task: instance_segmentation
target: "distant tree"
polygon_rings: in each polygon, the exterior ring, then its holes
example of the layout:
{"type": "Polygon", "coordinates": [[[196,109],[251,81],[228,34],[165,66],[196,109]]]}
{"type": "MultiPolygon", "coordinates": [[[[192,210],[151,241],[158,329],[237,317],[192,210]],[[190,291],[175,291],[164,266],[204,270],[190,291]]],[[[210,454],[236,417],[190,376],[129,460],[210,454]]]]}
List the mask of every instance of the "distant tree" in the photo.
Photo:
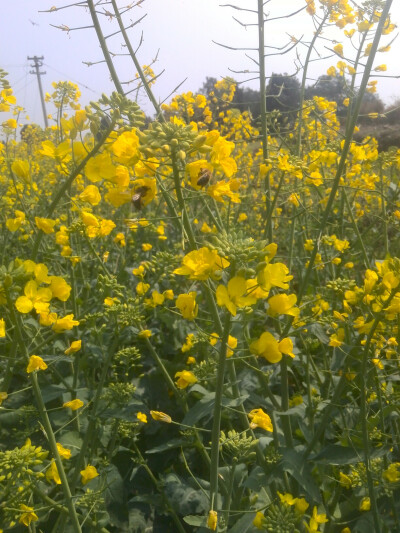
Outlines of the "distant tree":
{"type": "Polygon", "coordinates": [[[237,108],[242,112],[246,111],[250,111],[251,115],[254,119],[258,118],[260,114],[260,92],[247,87],[238,86],[236,90],[235,95],[232,102],[233,107],[237,108]]]}
{"type": "Polygon", "coordinates": [[[337,113],[339,117],[345,117],[347,113],[347,108],[343,102],[348,96],[348,91],[345,78],[339,75],[335,76],[321,75],[314,85],[306,87],[305,94],[305,99],[311,99],[315,96],[326,98],[327,100],[337,102],[337,113]]]}
{"type": "Polygon", "coordinates": [[[300,103],[300,84],[297,78],[286,73],[282,74],[273,73],[269,80],[266,90],[267,97],[266,102],[267,111],[272,111],[277,110],[282,114],[280,122],[292,124],[295,120],[300,103]]]}

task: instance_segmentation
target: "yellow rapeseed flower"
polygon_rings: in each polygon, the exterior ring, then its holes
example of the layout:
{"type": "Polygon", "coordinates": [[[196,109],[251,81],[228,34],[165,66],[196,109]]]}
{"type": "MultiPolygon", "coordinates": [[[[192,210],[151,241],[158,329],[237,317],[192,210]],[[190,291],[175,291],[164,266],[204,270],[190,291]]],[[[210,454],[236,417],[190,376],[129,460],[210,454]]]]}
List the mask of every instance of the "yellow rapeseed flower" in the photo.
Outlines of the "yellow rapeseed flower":
{"type": "Polygon", "coordinates": [[[45,370],[49,367],[48,366],[40,356],[39,356],[34,355],[30,356],[29,362],[26,371],[27,373],[31,373],[34,371],[41,370],[45,370]]]}

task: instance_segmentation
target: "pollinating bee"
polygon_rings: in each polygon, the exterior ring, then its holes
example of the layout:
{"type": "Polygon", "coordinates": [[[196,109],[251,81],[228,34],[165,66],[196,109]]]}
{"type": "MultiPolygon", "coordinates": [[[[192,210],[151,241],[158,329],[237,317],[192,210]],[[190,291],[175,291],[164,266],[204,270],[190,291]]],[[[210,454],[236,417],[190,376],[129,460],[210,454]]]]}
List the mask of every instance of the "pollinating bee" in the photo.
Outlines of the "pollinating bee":
{"type": "Polygon", "coordinates": [[[132,197],[132,202],[134,206],[137,210],[139,210],[143,207],[142,200],[143,198],[146,194],[149,189],[150,188],[146,186],[142,186],[138,188],[137,188],[134,193],[132,197]]]}
{"type": "Polygon", "coordinates": [[[212,176],[211,171],[206,168],[201,168],[199,172],[197,181],[197,185],[201,187],[205,187],[210,181],[211,177],[212,176]]]}

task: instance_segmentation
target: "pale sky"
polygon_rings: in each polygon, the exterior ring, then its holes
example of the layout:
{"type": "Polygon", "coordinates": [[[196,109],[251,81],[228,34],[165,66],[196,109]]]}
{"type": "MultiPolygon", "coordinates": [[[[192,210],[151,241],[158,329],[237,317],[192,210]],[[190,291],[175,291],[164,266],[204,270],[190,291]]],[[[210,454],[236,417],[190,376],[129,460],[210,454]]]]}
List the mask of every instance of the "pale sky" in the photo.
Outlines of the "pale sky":
{"type": "MultiPolygon", "coordinates": [[[[219,47],[212,40],[233,47],[257,47],[257,26],[240,26],[233,17],[247,23],[256,22],[256,15],[221,6],[232,1],[206,0],[145,0],[140,7],[136,7],[125,16],[126,26],[147,14],[143,21],[129,30],[132,45],[137,48],[143,31],[143,42],[138,53],[140,64],[148,64],[158,55],[158,59],[153,68],[157,74],[165,70],[154,87],[155,96],[162,102],[184,78],[188,78],[177,92],[197,91],[207,76],[219,77],[230,76],[241,82],[255,74],[234,74],[230,70],[255,70],[256,66],[244,51],[234,51],[219,47]]],[[[19,104],[25,107],[32,121],[43,124],[36,77],[29,73],[31,69],[27,56],[44,56],[42,83],[45,92],[51,92],[51,81],[69,80],[78,83],[82,93],[82,105],[98,98],[102,92],[109,93],[114,90],[105,63],[87,67],[82,61],[96,62],[102,59],[101,51],[93,28],[64,32],[52,26],[66,25],[71,28],[86,26],[91,23],[89,15],[82,7],[73,7],[52,13],[39,13],[53,6],[60,7],[71,2],[56,0],[3,0],[0,28],[0,67],[7,71],[19,104]]],[[[280,47],[289,40],[288,34],[310,42],[314,29],[310,17],[304,12],[294,17],[271,22],[266,25],[266,45],[280,47]]],[[[290,74],[295,72],[295,50],[283,56],[266,57],[267,75],[286,72],[290,74]]],[[[400,40],[396,39],[389,53],[379,54],[375,64],[388,64],[388,74],[400,77],[400,40]]],[[[271,0],[265,7],[271,18],[290,13],[304,6],[305,0],[271,0]]],[[[400,79],[378,78],[378,93],[386,104],[400,97],[400,79]]],[[[115,57],[115,65],[123,82],[135,77],[135,69],[127,57],[115,57]]],[[[309,71],[310,77],[315,79],[340,59],[334,58],[313,62],[309,71]]],[[[336,39],[344,44],[345,54],[351,57],[354,53],[347,39],[334,29],[323,36],[336,39]]],[[[108,39],[112,53],[125,53],[120,35],[108,39]]],[[[116,23],[103,14],[100,18],[105,35],[116,31],[116,23]]],[[[256,10],[257,0],[235,0],[234,5],[256,10]]],[[[394,0],[392,10],[392,20],[400,25],[400,1],[394,0]]],[[[318,43],[322,57],[331,54],[323,46],[333,46],[327,39],[318,43]]],[[[154,112],[143,94],[139,102],[148,114],[154,112]]],[[[306,47],[299,45],[298,50],[300,57],[305,57],[306,47]]],[[[397,30],[380,43],[387,43],[397,34],[397,30]]],[[[127,5],[132,0],[117,0],[120,7],[127,5]]],[[[257,82],[253,81],[245,84],[257,89],[257,82]]],[[[246,52],[250,57],[257,58],[257,52],[246,52]]]]}

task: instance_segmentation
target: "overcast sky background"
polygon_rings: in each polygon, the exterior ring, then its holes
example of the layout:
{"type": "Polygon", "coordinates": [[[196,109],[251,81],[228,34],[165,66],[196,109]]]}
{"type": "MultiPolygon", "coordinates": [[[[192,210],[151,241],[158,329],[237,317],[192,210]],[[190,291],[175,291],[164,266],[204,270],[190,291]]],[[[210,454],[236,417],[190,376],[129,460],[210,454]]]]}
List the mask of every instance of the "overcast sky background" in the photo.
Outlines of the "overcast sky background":
{"type": "MultiPolygon", "coordinates": [[[[165,70],[154,87],[155,96],[162,102],[184,78],[188,78],[177,92],[198,91],[207,76],[217,77],[232,76],[240,82],[250,78],[255,74],[234,74],[230,70],[255,70],[256,66],[244,51],[233,51],[216,45],[212,41],[235,47],[257,47],[257,26],[243,27],[233,20],[233,16],[247,23],[256,23],[256,15],[220,6],[231,1],[205,0],[145,0],[140,7],[136,7],[124,16],[126,26],[146,15],[142,22],[129,30],[132,45],[137,48],[143,31],[143,41],[138,53],[140,64],[149,64],[158,55],[158,59],[153,68],[157,74],[165,70]]],[[[64,32],[52,26],[66,25],[71,28],[91,25],[91,18],[83,7],[73,7],[51,13],[40,13],[52,6],[61,7],[70,2],[57,0],[13,0],[2,3],[2,15],[0,25],[0,67],[7,71],[19,105],[24,106],[32,122],[43,123],[36,76],[30,73],[32,62],[27,60],[27,56],[44,56],[42,83],[45,92],[52,92],[51,81],[69,80],[78,83],[82,93],[82,105],[98,98],[102,92],[109,93],[115,90],[104,63],[87,67],[82,61],[96,62],[103,59],[94,28],[64,32]]],[[[279,47],[289,41],[289,34],[309,42],[314,30],[310,16],[303,12],[294,17],[271,22],[266,25],[266,45],[279,47]]],[[[295,50],[283,56],[267,57],[267,76],[273,72],[294,74],[296,54],[295,50]]],[[[304,7],[305,0],[271,0],[265,10],[271,17],[282,16],[304,7]]],[[[386,63],[390,74],[400,77],[400,39],[396,39],[389,53],[378,54],[375,65],[386,63]]],[[[386,104],[400,97],[400,79],[378,78],[378,94],[386,104]]],[[[114,61],[121,80],[127,81],[135,77],[134,65],[125,57],[116,57],[114,61]]],[[[338,56],[311,63],[309,74],[314,80],[339,60],[338,56]]],[[[344,35],[333,28],[324,33],[323,37],[336,39],[344,44],[346,56],[354,57],[354,52],[344,35]]],[[[114,53],[125,53],[120,35],[108,39],[110,50],[114,53]]],[[[105,34],[114,33],[117,24],[105,15],[99,17],[105,34]]],[[[392,10],[392,21],[400,25],[400,1],[394,0],[392,10]]],[[[256,10],[257,0],[236,0],[234,5],[256,10]]],[[[318,42],[321,56],[329,56],[330,52],[323,46],[332,46],[328,40],[318,42]]],[[[139,101],[144,110],[151,115],[153,111],[143,94],[139,101]]],[[[385,37],[381,44],[390,42],[398,32],[397,28],[390,36],[385,37]]],[[[306,47],[299,45],[298,50],[300,57],[305,57],[306,47]]],[[[130,0],[117,0],[120,8],[128,4],[130,0]]],[[[244,84],[257,89],[257,81],[244,84]]],[[[246,52],[254,59],[258,52],[246,52]]],[[[135,86],[126,85],[127,90],[135,86]]]]}

